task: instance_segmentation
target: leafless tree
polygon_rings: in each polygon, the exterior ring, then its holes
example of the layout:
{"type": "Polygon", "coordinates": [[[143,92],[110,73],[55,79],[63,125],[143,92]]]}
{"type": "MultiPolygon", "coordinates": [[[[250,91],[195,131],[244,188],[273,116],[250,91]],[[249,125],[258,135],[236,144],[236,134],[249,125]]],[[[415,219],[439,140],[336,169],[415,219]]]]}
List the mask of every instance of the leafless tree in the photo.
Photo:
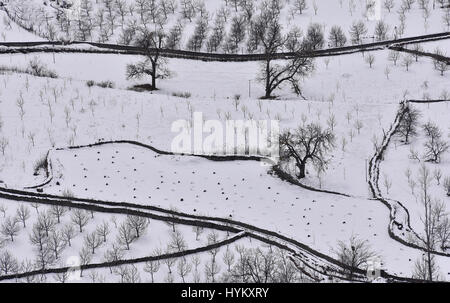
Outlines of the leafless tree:
{"type": "Polygon", "coordinates": [[[90,249],[93,256],[95,253],[95,249],[101,246],[103,243],[101,238],[95,230],[94,232],[86,234],[84,238],[84,243],[85,247],[90,249]]]}
{"type": "Polygon", "coordinates": [[[409,55],[404,56],[402,61],[402,65],[406,68],[406,71],[409,71],[409,68],[413,62],[413,58],[412,56],[408,54],[409,55]]]}
{"type": "Polygon", "coordinates": [[[176,251],[180,252],[185,250],[187,247],[186,241],[185,240],[182,234],[179,230],[175,230],[177,231],[171,233],[171,240],[169,244],[168,245],[168,249],[171,251],[176,251]]]}
{"type": "Polygon", "coordinates": [[[139,79],[146,75],[150,76],[152,80],[151,87],[152,90],[156,90],[156,80],[166,78],[170,76],[170,72],[167,68],[167,60],[160,56],[161,49],[165,47],[165,36],[166,36],[162,30],[154,31],[150,31],[144,28],[140,28],[138,31],[133,44],[136,46],[141,48],[145,53],[145,59],[135,64],[131,64],[127,65],[127,78],[130,79],[134,78],[139,79]]]}
{"type": "Polygon", "coordinates": [[[375,61],[375,56],[371,54],[367,54],[365,60],[368,65],[369,63],[369,67],[372,68],[373,64],[375,61]]]}
{"type": "Polygon", "coordinates": [[[409,138],[418,134],[418,130],[420,114],[420,111],[408,103],[402,109],[400,115],[401,115],[399,125],[397,129],[397,133],[404,138],[405,144],[409,144],[409,138]]]}
{"type": "Polygon", "coordinates": [[[31,233],[29,236],[30,241],[33,245],[37,245],[39,250],[42,250],[47,240],[45,232],[40,225],[36,222],[33,226],[31,233]]]}
{"type": "Polygon", "coordinates": [[[22,222],[24,229],[26,226],[26,222],[30,217],[30,212],[29,208],[25,205],[23,204],[19,204],[21,205],[17,208],[16,213],[17,218],[22,222]]]}
{"type": "Polygon", "coordinates": [[[5,237],[9,237],[10,238],[13,243],[14,241],[14,237],[17,236],[20,230],[19,221],[19,219],[15,217],[8,217],[6,218],[5,218],[1,226],[1,232],[5,237]]]}
{"type": "MultiPolygon", "coordinates": [[[[122,259],[124,255],[124,251],[121,247],[120,245],[113,244],[111,248],[106,251],[104,255],[104,260],[105,258],[106,262],[115,262],[121,260],[123,260],[122,259]]],[[[110,271],[112,274],[112,267],[110,267],[110,271]]]]}
{"type": "MultiPolygon", "coordinates": [[[[449,68],[446,60],[437,58],[436,57],[433,61],[435,69],[440,72],[441,76],[444,76],[444,74],[449,68]]],[[[446,54],[438,48],[437,48],[434,53],[436,56],[445,57],[446,57],[446,54]]]]}
{"type": "Polygon", "coordinates": [[[71,245],[71,241],[74,237],[75,236],[75,232],[74,228],[72,224],[66,224],[63,228],[61,232],[65,242],[67,243],[70,248],[71,245]]]}
{"type": "Polygon", "coordinates": [[[447,142],[442,139],[442,132],[437,125],[432,122],[428,122],[423,125],[423,129],[426,135],[427,139],[424,145],[425,149],[425,157],[427,161],[430,161],[435,163],[439,163],[441,158],[442,154],[449,150],[450,146],[447,142]]]}
{"type": "Polygon", "coordinates": [[[138,238],[144,233],[147,228],[149,224],[149,222],[147,218],[138,216],[127,216],[127,223],[134,231],[136,238],[138,238]]]}
{"type": "Polygon", "coordinates": [[[397,51],[393,50],[392,49],[389,53],[388,59],[396,66],[398,61],[400,57],[400,53],[397,51]]]}
{"type": "Polygon", "coordinates": [[[363,39],[367,32],[368,31],[366,26],[363,21],[356,21],[358,22],[354,22],[350,28],[350,32],[351,40],[352,44],[356,45],[357,44],[362,44],[363,39]]]}
{"type": "Polygon", "coordinates": [[[0,140],[0,150],[2,151],[2,155],[5,156],[7,146],[9,145],[9,140],[5,137],[1,137],[0,140]]]}
{"type": "Polygon", "coordinates": [[[190,273],[192,269],[192,265],[189,262],[186,257],[180,257],[177,266],[177,271],[181,278],[183,283],[186,283],[186,279],[185,281],[186,276],[190,273]]]}
{"type": "Polygon", "coordinates": [[[389,27],[383,20],[379,20],[376,24],[375,26],[375,30],[374,34],[376,42],[377,41],[381,41],[386,40],[388,39],[388,35],[389,27]]]}
{"type": "Polygon", "coordinates": [[[79,227],[79,232],[81,233],[83,232],[83,228],[88,224],[89,220],[89,216],[86,211],[85,211],[81,209],[74,209],[72,212],[71,219],[72,223],[79,227]]]}
{"type": "Polygon", "coordinates": [[[335,147],[335,135],[330,129],[323,130],[320,125],[312,123],[305,126],[300,126],[294,131],[285,131],[280,137],[280,161],[285,162],[290,162],[291,159],[294,159],[296,168],[298,169],[297,177],[300,179],[306,177],[306,165],[310,160],[316,167],[326,167],[327,161],[325,155],[335,147]]]}
{"type": "Polygon", "coordinates": [[[304,48],[307,50],[315,50],[322,49],[325,43],[323,30],[321,25],[317,23],[313,23],[308,26],[308,27],[305,38],[303,44],[304,48]]]}
{"type": "Polygon", "coordinates": [[[353,279],[354,275],[355,269],[361,269],[362,266],[366,266],[371,259],[377,257],[376,253],[374,253],[369,245],[368,241],[362,240],[353,235],[350,238],[348,243],[341,241],[338,242],[337,247],[335,253],[339,261],[349,267],[345,269],[349,279],[353,279]]]}
{"type": "Polygon", "coordinates": [[[234,18],[233,16],[230,32],[227,39],[225,47],[227,52],[233,53],[237,53],[240,45],[244,40],[246,32],[246,19],[240,16],[235,16],[234,18]]]}
{"type": "Polygon", "coordinates": [[[0,273],[2,273],[6,275],[18,272],[19,268],[19,265],[17,259],[13,257],[13,255],[8,251],[3,251],[0,255],[0,273]]]}
{"type": "Polygon", "coordinates": [[[48,245],[44,245],[43,248],[36,251],[36,256],[35,263],[37,268],[42,270],[46,269],[53,264],[54,264],[55,260],[54,255],[52,251],[48,245]]]}
{"type": "Polygon", "coordinates": [[[422,165],[419,171],[418,182],[420,186],[420,200],[423,206],[423,213],[421,217],[421,220],[423,224],[423,232],[419,236],[419,240],[424,248],[425,252],[421,259],[417,260],[415,265],[414,276],[418,278],[424,279],[429,281],[433,281],[439,278],[438,267],[435,261],[435,257],[433,253],[435,250],[438,242],[437,235],[440,223],[443,221],[445,208],[443,204],[439,201],[433,201],[430,195],[429,189],[431,184],[432,177],[430,172],[426,166],[422,165]]]}
{"type": "Polygon", "coordinates": [[[106,221],[102,221],[104,222],[98,226],[97,225],[96,231],[98,235],[102,238],[104,243],[106,243],[107,237],[111,231],[109,225],[106,221]]]}
{"type": "Polygon", "coordinates": [[[160,262],[157,260],[153,261],[147,261],[145,264],[144,271],[150,274],[151,276],[151,282],[154,283],[154,274],[157,273],[160,267],[160,262]]]}
{"type": "Polygon", "coordinates": [[[347,39],[344,32],[340,26],[333,26],[330,31],[329,36],[329,42],[331,47],[341,47],[345,45],[347,41],[347,39]]]}
{"type": "Polygon", "coordinates": [[[59,205],[52,205],[50,209],[50,212],[57,220],[58,225],[60,222],[61,217],[64,216],[68,209],[66,207],[59,205]]]}
{"type": "Polygon", "coordinates": [[[84,245],[79,253],[80,265],[80,277],[82,277],[83,273],[83,268],[82,266],[89,264],[91,261],[93,256],[90,249],[87,247],[85,246],[84,245]]]}
{"type": "Polygon", "coordinates": [[[228,245],[226,249],[226,250],[223,256],[223,260],[227,268],[228,273],[230,273],[235,260],[235,257],[233,253],[229,248],[228,245]]]}
{"type": "Polygon", "coordinates": [[[62,251],[65,249],[66,245],[62,232],[57,231],[53,231],[49,236],[48,239],[48,243],[47,241],[50,250],[53,251],[55,259],[58,259],[62,251]]]}
{"type": "Polygon", "coordinates": [[[125,246],[128,251],[130,249],[130,245],[136,238],[135,232],[134,231],[132,227],[127,222],[123,222],[120,226],[118,231],[119,233],[117,238],[120,245],[125,246]]]}

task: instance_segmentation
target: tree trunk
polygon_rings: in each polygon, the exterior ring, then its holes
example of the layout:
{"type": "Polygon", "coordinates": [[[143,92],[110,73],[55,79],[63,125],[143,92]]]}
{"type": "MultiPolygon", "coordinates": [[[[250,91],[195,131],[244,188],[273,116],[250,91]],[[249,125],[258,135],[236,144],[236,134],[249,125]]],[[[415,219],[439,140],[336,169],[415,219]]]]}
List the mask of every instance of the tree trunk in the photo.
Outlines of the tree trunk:
{"type": "Polygon", "coordinates": [[[266,63],[266,78],[265,93],[265,97],[266,99],[270,99],[271,97],[270,80],[270,60],[267,60],[266,63]]]}
{"type": "Polygon", "coordinates": [[[299,170],[298,176],[297,174],[298,179],[301,179],[306,177],[306,163],[298,163],[297,166],[299,170]]]}
{"type": "Polygon", "coordinates": [[[156,90],[156,71],[157,67],[156,62],[152,61],[152,83],[151,87],[152,85],[152,90],[156,90]]]}

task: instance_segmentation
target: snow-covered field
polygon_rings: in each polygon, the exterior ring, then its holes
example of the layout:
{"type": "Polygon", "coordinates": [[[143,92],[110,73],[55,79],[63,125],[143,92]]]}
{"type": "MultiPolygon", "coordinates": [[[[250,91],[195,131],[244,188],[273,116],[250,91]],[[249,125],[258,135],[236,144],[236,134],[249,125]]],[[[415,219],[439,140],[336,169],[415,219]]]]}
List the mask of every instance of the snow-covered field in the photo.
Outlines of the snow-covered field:
{"type": "MultiPolygon", "coordinates": [[[[388,48],[375,51],[314,59],[314,70],[300,81],[303,98],[293,93],[287,83],[274,92],[276,99],[262,99],[266,88],[258,79],[265,62],[209,62],[181,59],[168,59],[167,67],[172,75],[167,79],[158,79],[158,90],[139,92],[129,89],[136,85],[149,83],[150,77],[133,81],[126,77],[127,65],[139,61],[143,57],[131,55],[71,53],[0,54],[0,187],[35,193],[112,202],[117,205],[156,207],[185,214],[233,220],[285,236],[337,260],[340,241],[347,243],[352,236],[365,241],[381,260],[380,267],[390,274],[409,278],[418,276],[416,263],[424,252],[407,244],[418,242],[392,224],[396,214],[374,197],[368,185],[368,165],[395,120],[401,102],[410,99],[433,100],[447,96],[449,72],[441,76],[430,58],[419,57],[406,66],[407,55],[403,52],[395,63],[388,48]],[[306,177],[298,180],[304,187],[280,179],[269,166],[253,160],[215,161],[188,155],[165,155],[131,142],[85,146],[104,141],[128,140],[148,145],[169,153],[176,134],[172,129],[173,123],[181,119],[192,122],[194,112],[201,112],[204,120],[214,120],[222,124],[234,120],[270,120],[279,122],[282,132],[315,123],[335,135],[335,146],[323,156],[328,162],[323,171],[309,161],[306,167],[306,177]],[[29,73],[30,62],[37,61],[57,77],[37,77],[29,73]],[[105,88],[96,85],[106,81],[111,81],[113,87],[105,88]],[[390,237],[389,227],[404,243],[390,237]]],[[[384,198],[399,201],[409,211],[411,228],[420,235],[424,229],[422,203],[417,178],[423,162],[433,175],[429,190],[431,198],[442,202],[447,213],[450,199],[444,186],[446,177],[450,178],[450,151],[443,152],[440,163],[426,162],[423,157],[426,139],[421,126],[430,120],[440,127],[444,142],[450,142],[449,102],[427,104],[410,104],[421,112],[417,124],[418,134],[406,145],[397,134],[393,136],[380,163],[379,187],[384,198]],[[411,150],[416,151],[419,159],[411,159],[411,150]]],[[[50,231],[51,235],[61,233],[66,226],[74,226],[73,243],[65,245],[57,259],[45,268],[65,267],[69,259],[80,255],[89,235],[94,235],[104,221],[110,228],[107,241],[100,244],[87,263],[105,263],[105,252],[120,245],[124,260],[168,253],[167,246],[176,244],[175,228],[185,244],[179,251],[197,248],[233,237],[235,233],[206,229],[197,235],[195,227],[150,219],[144,233],[125,249],[118,229],[129,219],[125,213],[86,212],[88,225],[80,232],[73,220],[75,209],[64,208],[66,212],[50,231]]],[[[225,261],[225,252],[232,250],[237,261],[240,247],[259,249],[287,261],[288,252],[278,248],[275,254],[265,243],[245,237],[218,249],[217,257],[210,251],[177,258],[167,265],[162,260],[152,279],[148,273],[148,262],[86,270],[80,282],[142,282],[227,281],[233,269],[225,261]]],[[[28,202],[0,198],[0,260],[10,251],[21,265],[16,271],[23,272],[39,269],[39,247],[29,239],[41,215],[51,213],[52,207],[28,202]],[[14,242],[5,230],[21,205],[28,207],[29,217],[25,227],[18,221],[14,242]]],[[[281,16],[284,34],[296,24],[306,34],[309,23],[320,23],[327,39],[330,27],[340,25],[346,34],[354,21],[363,20],[368,29],[362,42],[372,42],[376,22],[364,15],[367,1],[306,1],[309,7],[301,14],[290,14],[296,0],[284,1],[281,16]]],[[[446,11],[430,3],[426,23],[423,11],[416,2],[407,12],[403,37],[446,31],[443,16],[446,11]]],[[[5,41],[39,41],[45,39],[22,28],[1,11],[0,40],[5,41]]],[[[394,38],[394,28],[399,26],[400,1],[395,1],[390,13],[382,4],[381,17],[389,27],[387,40],[394,38]]],[[[450,280],[450,261],[447,248],[436,245],[439,280],[450,280]]],[[[184,26],[181,45],[187,45],[194,30],[196,17],[190,22],[177,14],[167,20],[169,29],[181,19],[184,26]]],[[[423,51],[433,52],[438,47],[448,53],[449,40],[422,43],[423,51]]],[[[212,31],[214,18],[225,1],[206,1],[212,31]]],[[[117,23],[117,29],[104,42],[116,43],[123,27],[117,23]]],[[[28,1],[33,5],[42,7],[41,15],[53,11],[54,7],[42,6],[41,1],[28,1]]],[[[46,282],[61,281],[62,275],[46,274],[46,282]]],[[[293,166],[290,162],[281,167],[295,179],[293,166]]],[[[240,15],[228,1],[229,18],[240,15]]],[[[24,9],[26,17],[34,17],[32,10],[24,9]]],[[[98,41],[98,27],[90,40],[98,41]]],[[[301,274],[292,281],[299,282],[306,280],[301,274]]],[[[48,25],[42,23],[39,29],[44,33],[48,25]]],[[[9,273],[0,267],[0,277],[9,273]]],[[[246,38],[240,44],[244,53],[246,38]]],[[[279,60],[271,64],[283,64],[287,61],[279,60]]],[[[18,2],[10,0],[10,9],[18,2]]],[[[226,32],[232,27],[227,21],[226,32]]]]}

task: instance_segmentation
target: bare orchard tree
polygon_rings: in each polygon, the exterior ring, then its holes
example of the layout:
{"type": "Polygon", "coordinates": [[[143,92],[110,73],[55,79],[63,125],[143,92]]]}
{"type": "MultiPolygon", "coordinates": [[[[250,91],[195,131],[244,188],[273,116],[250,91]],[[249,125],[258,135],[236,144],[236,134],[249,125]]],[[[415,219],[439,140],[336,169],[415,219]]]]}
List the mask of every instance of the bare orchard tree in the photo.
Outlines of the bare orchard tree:
{"type": "Polygon", "coordinates": [[[150,274],[151,276],[151,282],[154,283],[154,274],[158,272],[160,267],[160,262],[157,260],[153,260],[155,261],[147,261],[145,264],[144,271],[150,274]]]}
{"type": "Polygon", "coordinates": [[[127,250],[131,249],[130,248],[130,244],[136,239],[136,235],[134,230],[132,226],[130,226],[127,222],[123,222],[120,226],[118,231],[119,233],[117,237],[118,241],[119,244],[126,247],[127,250]]]}
{"type": "Polygon", "coordinates": [[[165,47],[166,36],[162,30],[150,31],[145,28],[140,28],[138,31],[133,44],[142,49],[146,58],[138,63],[127,65],[127,78],[130,79],[134,78],[139,79],[147,75],[151,77],[151,90],[157,90],[156,81],[158,79],[164,79],[170,76],[170,72],[167,68],[167,59],[162,57],[160,53],[161,49],[165,47]]]}
{"type": "Polygon", "coordinates": [[[102,221],[104,222],[98,226],[97,226],[96,230],[97,234],[101,237],[104,243],[106,243],[107,237],[111,231],[109,225],[106,221],[102,221]]]}
{"type": "Polygon", "coordinates": [[[64,238],[64,240],[68,245],[70,248],[71,244],[71,240],[74,238],[75,234],[75,230],[72,224],[69,223],[64,226],[62,230],[62,234],[64,238]]]}
{"type": "MultiPolygon", "coordinates": [[[[125,254],[124,251],[120,245],[115,245],[117,244],[113,243],[111,248],[107,250],[106,251],[104,254],[104,258],[106,262],[114,262],[122,260],[125,254]]],[[[111,266],[110,269],[111,274],[113,273],[112,268],[111,266]]]]}
{"type": "Polygon", "coordinates": [[[418,182],[420,186],[420,198],[423,208],[423,212],[421,216],[421,220],[423,224],[423,232],[418,235],[421,244],[425,251],[424,255],[420,259],[416,261],[414,272],[414,277],[430,281],[434,281],[439,278],[439,269],[435,261],[434,250],[435,252],[438,242],[438,230],[443,226],[442,224],[449,221],[444,220],[446,217],[444,204],[439,201],[433,201],[430,195],[430,187],[432,179],[431,173],[425,165],[422,165],[419,171],[418,182]]]}
{"type": "Polygon", "coordinates": [[[351,41],[353,45],[360,44],[362,44],[363,39],[367,33],[367,28],[364,22],[362,21],[357,21],[359,22],[354,22],[350,28],[350,31],[351,41]]]}
{"type": "Polygon", "coordinates": [[[178,262],[177,267],[177,272],[182,279],[182,283],[186,283],[186,276],[191,272],[192,268],[192,266],[186,257],[181,257],[178,262]]]}
{"type": "Polygon", "coordinates": [[[99,234],[95,231],[84,236],[84,245],[85,247],[90,249],[93,256],[95,254],[95,250],[103,244],[102,238],[98,235],[99,234]]]}
{"type": "Polygon", "coordinates": [[[397,129],[397,133],[402,137],[405,144],[409,144],[409,138],[418,134],[419,121],[420,115],[420,111],[408,103],[402,109],[400,115],[401,115],[399,125],[397,129]]]}
{"type": "Polygon", "coordinates": [[[340,26],[333,26],[330,31],[328,40],[331,47],[341,47],[345,45],[347,41],[347,39],[344,32],[340,26]]]}
{"type": "Polygon", "coordinates": [[[350,238],[348,243],[341,241],[338,242],[337,247],[335,253],[339,261],[347,266],[345,270],[347,275],[349,279],[354,279],[354,274],[356,269],[363,269],[362,266],[367,266],[369,261],[373,258],[377,257],[376,253],[373,252],[368,242],[360,239],[353,235],[350,238]]]}
{"type": "Polygon", "coordinates": [[[17,218],[22,222],[24,229],[26,226],[26,222],[30,217],[30,212],[29,208],[25,205],[23,204],[19,204],[21,205],[17,208],[16,213],[17,218]]]}
{"type": "Polygon", "coordinates": [[[0,274],[8,275],[14,273],[15,273],[19,270],[19,266],[18,262],[14,257],[9,251],[3,251],[0,255],[0,274]]]}
{"type": "Polygon", "coordinates": [[[74,224],[79,227],[79,232],[81,233],[83,232],[83,228],[88,224],[89,220],[89,216],[87,212],[81,209],[74,209],[72,212],[71,220],[73,224],[74,224]]]}
{"type": "Polygon", "coordinates": [[[57,220],[58,225],[60,222],[61,217],[64,216],[68,209],[68,208],[65,207],[60,205],[52,205],[50,211],[50,212],[57,220]]]}
{"type": "Polygon", "coordinates": [[[442,154],[449,150],[450,146],[442,137],[442,132],[437,125],[432,122],[428,122],[423,125],[423,129],[426,135],[427,139],[424,145],[425,147],[425,155],[426,161],[434,162],[435,163],[439,163],[441,158],[442,154]]]}
{"type": "Polygon", "coordinates": [[[324,129],[318,124],[311,123],[305,126],[299,126],[295,131],[285,131],[280,137],[280,161],[287,163],[292,159],[295,161],[295,166],[298,170],[297,176],[300,180],[306,176],[306,166],[308,162],[312,162],[317,168],[325,168],[328,162],[326,158],[327,153],[331,151],[335,146],[335,134],[329,129],[324,129]]]}
{"type": "MultiPolygon", "coordinates": [[[[444,74],[449,68],[449,67],[446,60],[439,58],[435,58],[434,60],[433,58],[433,63],[436,70],[440,72],[441,76],[444,76],[444,74]]],[[[436,49],[434,52],[435,55],[441,57],[446,57],[446,54],[438,48],[436,48],[436,49]]]]}
{"type": "Polygon", "coordinates": [[[17,236],[20,230],[19,222],[20,222],[18,218],[14,217],[6,217],[3,221],[2,225],[1,226],[1,234],[5,236],[5,237],[9,237],[12,242],[14,242],[14,237],[17,236]]]}
{"type": "Polygon", "coordinates": [[[48,240],[48,244],[49,248],[54,254],[54,258],[57,259],[61,256],[60,255],[65,248],[66,244],[63,233],[59,231],[54,231],[49,235],[48,240]]]}
{"type": "Polygon", "coordinates": [[[255,49],[260,48],[266,56],[266,61],[262,63],[258,80],[265,84],[265,94],[264,98],[268,99],[273,98],[272,92],[286,82],[290,83],[295,92],[300,95],[301,91],[299,84],[301,77],[306,75],[313,70],[313,63],[312,59],[301,56],[301,49],[296,50],[299,54],[283,65],[274,63],[273,54],[282,49],[286,42],[289,36],[282,36],[282,29],[277,17],[274,17],[272,13],[264,11],[257,19],[254,24],[254,30],[252,30],[252,40],[255,41],[255,49]]]}
{"type": "Polygon", "coordinates": [[[139,216],[133,216],[129,215],[126,220],[127,224],[134,230],[135,237],[138,238],[144,233],[147,228],[149,224],[149,220],[147,218],[139,216]]]}

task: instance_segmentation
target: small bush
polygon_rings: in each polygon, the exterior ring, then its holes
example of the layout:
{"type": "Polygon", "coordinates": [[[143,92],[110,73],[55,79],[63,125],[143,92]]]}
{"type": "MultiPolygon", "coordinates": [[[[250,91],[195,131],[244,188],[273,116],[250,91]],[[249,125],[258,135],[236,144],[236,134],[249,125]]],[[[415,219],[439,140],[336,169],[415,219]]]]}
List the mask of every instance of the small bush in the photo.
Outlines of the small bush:
{"type": "Polygon", "coordinates": [[[87,84],[88,87],[99,86],[97,87],[108,88],[114,88],[114,84],[113,82],[108,80],[109,81],[96,82],[92,80],[88,80],[86,84],[87,84]]]}
{"type": "Polygon", "coordinates": [[[191,93],[189,92],[176,92],[172,93],[172,96],[183,98],[189,99],[191,97],[191,93]]]}
{"type": "Polygon", "coordinates": [[[36,56],[33,59],[29,61],[28,68],[28,72],[34,76],[43,77],[57,78],[57,74],[55,72],[48,70],[46,66],[41,62],[39,60],[36,56]]]}
{"type": "Polygon", "coordinates": [[[74,193],[69,189],[64,189],[62,193],[62,196],[67,198],[71,198],[75,197],[74,193]]]}
{"type": "Polygon", "coordinates": [[[47,155],[44,155],[35,162],[34,167],[34,174],[37,175],[38,175],[39,171],[42,170],[44,170],[48,175],[48,173],[47,169],[48,165],[47,155]]]}

